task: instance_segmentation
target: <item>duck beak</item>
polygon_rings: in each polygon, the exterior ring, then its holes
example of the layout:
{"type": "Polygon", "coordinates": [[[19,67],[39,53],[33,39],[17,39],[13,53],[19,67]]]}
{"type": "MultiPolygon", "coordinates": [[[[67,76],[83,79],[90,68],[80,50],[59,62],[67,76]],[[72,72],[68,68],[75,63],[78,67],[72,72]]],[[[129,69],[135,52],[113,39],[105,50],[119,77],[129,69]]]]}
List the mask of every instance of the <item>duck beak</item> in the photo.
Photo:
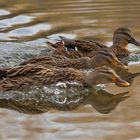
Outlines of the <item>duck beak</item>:
{"type": "Polygon", "coordinates": [[[122,63],[116,58],[116,59],[111,63],[117,67],[127,70],[128,70],[128,66],[127,66],[122,63]]]}
{"type": "Polygon", "coordinates": [[[130,84],[124,80],[118,77],[114,79],[111,80],[116,84],[116,85],[122,87],[126,87],[130,86],[130,84]]]}
{"type": "Polygon", "coordinates": [[[130,43],[131,43],[137,46],[140,46],[140,42],[138,41],[133,37],[132,37],[130,41],[130,43]]]}

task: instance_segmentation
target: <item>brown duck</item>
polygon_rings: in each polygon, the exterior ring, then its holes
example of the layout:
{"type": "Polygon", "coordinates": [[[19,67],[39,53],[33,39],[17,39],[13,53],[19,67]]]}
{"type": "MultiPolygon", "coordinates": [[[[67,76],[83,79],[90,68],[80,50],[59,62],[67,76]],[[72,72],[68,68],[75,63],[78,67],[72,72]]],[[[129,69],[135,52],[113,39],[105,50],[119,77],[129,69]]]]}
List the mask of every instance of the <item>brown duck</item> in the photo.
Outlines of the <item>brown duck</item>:
{"type": "Polygon", "coordinates": [[[67,57],[77,57],[82,55],[83,56],[89,56],[88,54],[92,51],[97,51],[104,48],[107,48],[115,53],[115,55],[119,58],[125,57],[129,55],[131,53],[128,50],[128,44],[131,43],[137,46],[140,46],[140,42],[137,41],[134,37],[130,29],[123,27],[119,27],[121,28],[116,29],[113,36],[113,44],[112,46],[108,48],[108,47],[99,42],[93,41],[77,40],[69,39],[65,37],[60,36],[60,37],[62,41],[58,43],[51,45],[59,50],[55,51],[55,54],[60,54],[59,49],[62,50],[63,55],[67,54],[67,57]],[[77,56],[74,55],[78,54],[77,55],[77,56]],[[65,54],[64,52],[65,50],[65,54]]]}
{"type": "Polygon", "coordinates": [[[61,59],[53,57],[46,56],[44,57],[39,57],[31,59],[22,63],[21,65],[33,64],[42,65],[48,67],[50,64],[50,66],[63,67],[63,68],[67,67],[79,69],[88,69],[100,67],[106,65],[106,66],[110,66],[112,68],[117,72],[118,72],[122,69],[127,70],[127,67],[120,62],[114,54],[109,51],[103,50],[101,51],[99,51],[94,54],[94,57],[91,58],[87,57],[83,57],[75,59],[68,59],[70,58],[61,59]]]}
{"type": "Polygon", "coordinates": [[[39,65],[24,65],[22,66],[18,66],[10,69],[6,71],[1,71],[1,73],[4,73],[5,77],[1,77],[2,79],[0,82],[0,91],[16,90],[23,89],[23,90],[28,88],[26,87],[31,87],[32,85],[41,86],[53,84],[55,84],[58,82],[63,82],[68,81],[77,82],[84,86],[85,88],[88,87],[92,87],[97,84],[100,84],[108,82],[112,82],[119,86],[127,86],[131,85],[127,82],[121,79],[111,68],[105,67],[100,67],[91,72],[82,72],[82,71],[70,68],[47,68],[43,66],[39,65]]]}

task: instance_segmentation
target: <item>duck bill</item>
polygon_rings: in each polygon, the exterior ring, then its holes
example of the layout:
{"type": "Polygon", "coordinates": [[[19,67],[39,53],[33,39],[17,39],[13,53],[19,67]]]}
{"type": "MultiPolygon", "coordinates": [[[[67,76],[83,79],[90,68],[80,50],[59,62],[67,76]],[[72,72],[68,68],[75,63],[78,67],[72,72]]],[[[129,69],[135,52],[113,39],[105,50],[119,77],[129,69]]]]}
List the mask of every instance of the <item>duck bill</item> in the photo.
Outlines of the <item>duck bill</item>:
{"type": "Polygon", "coordinates": [[[118,68],[125,69],[123,70],[128,70],[128,66],[127,66],[122,63],[116,58],[112,63],[112,65],[113,65],[118,68]]]}
{"type": "Polygon", "coordinates": [[[131,43],[137,46],[140,46],[140,42],[135,39],[136,38],[131,38],[130,43],[131,43]]]}
{"type": "Polygon", "coordinates": [[[122,79],[118,77],[118,78],[113,79],[113,82],[118,86],[122,87],[126,87],[130,86],[130,83],[129,83],[122,79]]]}

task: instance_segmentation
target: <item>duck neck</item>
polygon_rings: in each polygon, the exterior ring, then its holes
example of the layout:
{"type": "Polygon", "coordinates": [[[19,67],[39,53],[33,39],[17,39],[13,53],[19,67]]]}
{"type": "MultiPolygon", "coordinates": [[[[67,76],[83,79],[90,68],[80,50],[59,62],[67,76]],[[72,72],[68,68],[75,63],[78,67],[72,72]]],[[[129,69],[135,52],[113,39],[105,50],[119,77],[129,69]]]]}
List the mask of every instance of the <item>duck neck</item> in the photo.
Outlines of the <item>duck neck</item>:
{"type": "Polygon", "coordinates": [[[112,47],[113,47],[117,48],[115,47],[122,49],[126,49],[127,51],[128,47],[128,41],[120,38],[119,39],[117,38],[113,38],[113,43],[112,47]]]}
{"type": "Polygon", "coordinates": [[[111,48],[111,49],[117,56],[121,57],[122,55],[122,57],[127,56],[129,55],[128,46],[128,41],[127,41],[123,39],[113,39],[113,44],[111,48]]]}
{"type": "Polygon", "coordinates": [[[86,75],[84,81],[85,79],[85,83],[87,87],[92,88],[96,86],[96,85],[100,83],[98,83],[99,79],[98,81],[99,77],[98,77],[96,72],[90,72],[86,74],[84,75],[86,75]]]}

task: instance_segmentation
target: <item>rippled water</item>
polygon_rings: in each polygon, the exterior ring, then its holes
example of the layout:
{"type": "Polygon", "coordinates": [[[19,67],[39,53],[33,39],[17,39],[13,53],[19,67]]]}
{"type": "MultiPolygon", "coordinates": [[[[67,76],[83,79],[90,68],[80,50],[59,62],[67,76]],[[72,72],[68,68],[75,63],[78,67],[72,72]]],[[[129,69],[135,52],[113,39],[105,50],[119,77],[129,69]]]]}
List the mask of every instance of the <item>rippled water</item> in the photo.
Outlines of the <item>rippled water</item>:
{"type": "MultiPolygon", "coordinates": [[[[58,34],[63,34],[71,38],[79,38],[100,40],[108,44],[111,44],[113,31],[118,27],[122,26],[126,26],[131,28],[135,36],[140,40],[140,1],[138,0],[129,1],[123,0],[53,0],[49,1],[41,0],[24,0],[20,1],[16,0],[12,1],[8,0],[1,0],[0,3],[0,67],[17,65],[25,60],[35,56],[47,54],[49,50],[46,44],[46,37],[56,39],[58,34]]],[[[110,85],[106,88],[113,94],[128,90],[131,97],[119,104],[115,110],[108,114],[102,114],[98,112],[90,106],[83,107],[75,111],[68,112],[52,111],[38,115],[28,115],[5,109],[0,109],[0,140],[41,140],[46,139],[61,140],[79,140],[134,140],[140,140],[140,101],[139,103],[140,96],[139,92],[140,78],[136,78],[131,88],[120,88],[110,85]]],[[[130,66],[132,71],[136,72],[140,71],[140,66],[139,63],[130,66]]],[[[131,44],[129,47],[131,51],[140,50],[131,44]]]]}

